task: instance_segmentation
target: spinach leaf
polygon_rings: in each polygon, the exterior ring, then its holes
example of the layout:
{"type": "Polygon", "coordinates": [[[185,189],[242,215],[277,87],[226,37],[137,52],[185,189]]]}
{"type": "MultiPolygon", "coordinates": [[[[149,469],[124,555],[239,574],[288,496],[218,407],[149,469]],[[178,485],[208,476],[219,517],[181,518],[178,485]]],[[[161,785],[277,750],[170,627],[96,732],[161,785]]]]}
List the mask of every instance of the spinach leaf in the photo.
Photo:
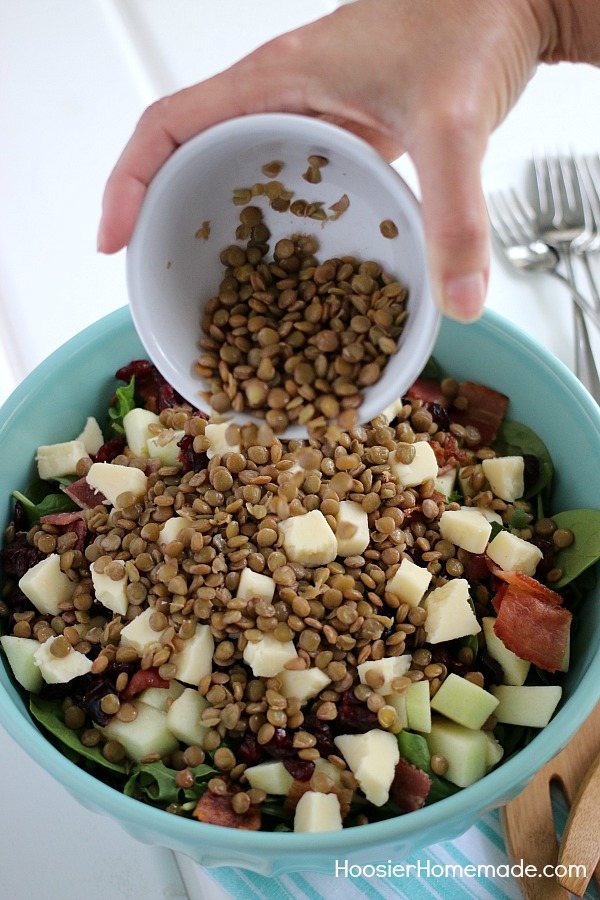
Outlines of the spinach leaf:
{"type": "Polygon", "coordinates": [[[129,412],[136,407],[135,398],[135,376],[132,377],[128,385],[118,387],[116,391],[116,405],[110,407],[108,413],[113,429],[120,434],[124,434],[123,418],[129,412]]]}
{"type": "Polygon", "coordinates": [[[174,803],[181,803],[185,800],[190,801],[198,801],[205,791],[208,780],[219,772],[211,766],[204,763],[192,769],[197,779],[191,788],[180,788],[175,781],[178,770],[168,768],[160,761],[151,763],[140,763],[134,766],[130,776],[123,789],[126,795],[142,799],[146,799],[154,804],[164,807],[174,803]]]}
{"type": "Polygon", "coordinates": [[[568,547],[561,549],[557,560],[558,564],[564,571],[563,576],[552,585],[554,589],[563,587],[572,581],[600,559],[600,510],[584,508],[556,513],[552,517],[558,528],[570,529],[573,533],[575,538],[572,544],[568,547]]]}
{"type": "Polygon", "coordinates": [[[25,495],[18,491],[13,491],[13,497],[17,500],[21,502],[25,510],[28,522],[32,525],[38,522],[42,516],[56,513],[76,511],[78,507],[65,493],[48,493],[40,502],[35,503],[25,495]]]}
{"type": "Polygon", "coordinates": [[[431,378],[439,380],[441,376],[441,371],[438,362],[432,355],[429,359],[421,373],[419,377],[424,378],[431,378]]]}
{"type": "Polygon", "coordinates": [[[518,455],[522,456],[530,454],[536,457],[539,462],[539,474],[534,484],[530,485],[524,495],[524,499],[529,499],[537,495],[543,495],[543,501],[547,502],[553,477],[554,469],[551,457],[546,446],[536,433],[530,428],[522,423],[511,421],[503,421],[499,429],[497,437],[492,446],[498,455],[505,456],[518,455]]]}
{"type": "Polygon", "coordinates": [[[510,529],[523,529],[529,526],[529,516],[525,509],[521,507],[515,507],[511,515],[510,522],[510,529]]]}
{"type": "Polygon", "coordinates": [[[432,783],[426,801],[427,805],[438,800],[456,793],[459,789],[456,785],[437,775],[432,770],[430,764],[431,755],[425,738],[418,734],[404,730],[398,735],[398,741],[401,756],[431,777],[432,783]]]}

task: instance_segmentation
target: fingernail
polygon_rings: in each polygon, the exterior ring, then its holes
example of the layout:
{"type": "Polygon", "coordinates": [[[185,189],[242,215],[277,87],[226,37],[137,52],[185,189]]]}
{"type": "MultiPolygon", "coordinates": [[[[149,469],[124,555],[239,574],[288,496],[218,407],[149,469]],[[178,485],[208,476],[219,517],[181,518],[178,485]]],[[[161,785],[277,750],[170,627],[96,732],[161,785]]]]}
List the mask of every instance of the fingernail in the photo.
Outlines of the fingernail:
{"type": "Polygon", "coordinates": [[[484,274],[480,272],[448,279],[444,284],[442,300],[442,311],[450,317],[458,321],[466,323],[476,320],[481,313],[485,298],[486,287],[484,274]]]}

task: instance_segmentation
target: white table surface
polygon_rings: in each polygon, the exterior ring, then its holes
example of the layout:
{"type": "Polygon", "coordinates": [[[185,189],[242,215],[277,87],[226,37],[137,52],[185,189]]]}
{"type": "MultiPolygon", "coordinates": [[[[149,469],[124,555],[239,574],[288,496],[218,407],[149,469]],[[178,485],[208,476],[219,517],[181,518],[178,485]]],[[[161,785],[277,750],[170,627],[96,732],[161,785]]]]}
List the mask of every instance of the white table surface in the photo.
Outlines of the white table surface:
{"type": "MultiPolygon", "coordinates": [[[[4,1],[0,5],[0,388],[0,402],[48,354],[87,325],[127,302],[123,252],[112,258],[97,255],[95,247],[101,196],[106,177],[144,107],[158,96],[213,74],[273,35],[336,8],[336,0],[306,0],[301,4],[271,0],[220,0],[210,5],[199,0],[28,0],[4,1]]],[[[176,861],[169,852],[139,844],[107,820],[83,809],[0,730],[0,791],[5,829],[0,846],[0,900],[174,900],[187,897],[176,861]],[[103,873],[99,879],[90,879],[89,872],[103,873]]],[[[492,137],[482,170],[486,185],[507,184],[521,160],[542,149],[600,151],[600,71],[590,67],[564,65],[541,68],[508,118],[492,137]]],[[[507,316],[571,366],[572,362],[572,318],[564,292],[549,280],[516,276],[494,257],[487,306],[507,316]]],[[[218,899],[224,894],[195,867],[180,861],[189,897],[218,899]]],[[[397,167],[414,184],[411,163],[402,159],[397,167]]]]}

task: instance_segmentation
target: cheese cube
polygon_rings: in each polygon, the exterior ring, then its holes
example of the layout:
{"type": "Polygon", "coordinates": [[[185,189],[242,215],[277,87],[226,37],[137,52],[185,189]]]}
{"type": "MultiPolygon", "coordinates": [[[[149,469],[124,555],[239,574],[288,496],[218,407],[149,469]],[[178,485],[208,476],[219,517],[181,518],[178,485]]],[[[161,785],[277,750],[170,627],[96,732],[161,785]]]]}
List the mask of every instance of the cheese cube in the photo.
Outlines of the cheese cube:
{"type": "Polygon", "coordinates": [[[339,800],[335,793],[326,794],[318,792],[306,791],[300,798],[296,807],[294,818],[294,832],[303,833],[328,832],[343,829],[339,800]]]}
{"type": "Polygon", "coordinates": [[[402,603],[406,603],[413,607],[418,606],[431,581],[432,575],[427,569],[414,563],[409,557],[405,557],[394,575],[387,581],[386,591],[392,593],[398,597],[402,603]]]}
{"type": "Polygon", "coordinates": [[[172,679],[169,683],[169,688],[151,687],[146,688],[138,695],[137,699],[148,705],[166,712],[169,707],[169,701],[177,699],[185,689],[182,683],[172,679]]]}
{"type": "Polygon", "coordinates": [[[147,455],[151,458],[157,458],[163,466],[176,466],[179,462],[179,456],[181,449],[178,442],[185,436],[185,431],[179,430],[177,431],[164,431],[147,439],[146,443],[147,455]]]}
{"type": "Polygon", "coordinates": [[[73,648],[63,657],[54,656],[51,651],[52,645],[58,636],[48,638],[46,642],[40,645],[34,656],[34,662],[39,667],[42,677],[47,684],[65,683],[75,678],[88,673],[92,667],[92,661],[83,654],[73,648]]]}
{"type": "Polygon", "coordinates": [[[185,640],[183,649],[171,655],[170,662],[175,665],[177,679],[187,684],[198,685],[204,676],[212,672],[214,647],[214,639],[209,625],[197,624],[195,634],[190,638],[185,640]]]}
{"type": "Polygon", "coordinates": [[[38,446],[36,459],[39,477],[43,479],[51,479],[75,474],[77,464],[80,459],[89,457],[83,442],[79,440],[74,440],[68,442],[38,446]]]}
{"type": "Polygon", "coordinates": [[[433,449],[428,441],[418,441],[412,445],[415,449],[415,455],[413,461],[408,464],[397,462],[391,455],[390,467],[393,474],[403,487],[410,487],[422,484],[429,479],[435,479],[438,474],[438,464],[433,449]]]}
{"type": "Polygon", "coordinates": [[[513,502],[523,496],[524,490],[524,458],[520,456],[508,456],[485,459],[481,463],[483,472],[489,483],[490,488],[495,495],[506,502],[513,502]]]}
{"type": "Polygon", "coordinates": [[[497,524],[503,527],[503,521],[501,515],[491,508],[483,506],[461,506],[461,510],[479,513],[479,514],[484,516],[488,522],[497,524]]]}
{"type": "Polygon", "coordinates": [[[216,455],[221,456],[227,453],[234,452],[240,453],[242,446],[238,443],[229,443],[226,436],[227,431],[230,426],[230,422],[223,422],[221,423],[210,423],[206,425],[205,431],[205,435],[209,442],[209,447],[206,452],[208,457],[211,458],[216,455]]]}
{"type": "Polygon", "coordinates": [[[104,438],[97,420],[93,417],[88,417],[84,427],[80,435],[75,439],[82,442],[88,454],[96,454],[104,443],[104,438]]]}
{"type": "Polygon", "coordinates": [[[361,503],[349,500],[342,500],[339,504],[339,510],[336,517],[337,523],[336,535],[337,547],[337,555],[343,557],[361,555],[368,546],[370,539],[368,519],[368,515],[363,508],[361,503]]]}
{"type": "Polygon", "coordinates": [[[247,566],[241,574],[236,596],[241,599],[262,599],[268,602],[272,600],[275,592],[276,584],[272,577],[255,572],[247,566]]]}
{"type": "Polygon", "coordinates": [[[96,572],[95,563],[91,564],[90,571],[94,588],[96,600],[108,609],[120,615],[125,616],[129,603],[126,592],[128,581],[124,561],[120,560],[113,561],[122,567],[123,577],[118,580],[113,580],[108,574],[96,572]]]}
{"type": "Polygon", "coordinates": [[[483,617],[482,623],[486,644],[486,648],[491,658],[497,661],[502,669],[504,683],[511,685],[523,685],[529,672],[531,663],[517,656],[514,652],[510,650],[496,634],[494,629],[495,617],[483,617]]]}
{"type": "Polygon", "coordinates": [[[384,680],[382,686],[373,689],[380,695],[385,696],[392,692],[392,681],[396,678],[400,677],[406,673],[409,669],[411,664],[412,658],[410,654],[405,654],[400,656],[384,658],[377,660],[370,660],[359,665],[357,669],[361,683],[365,684],[368,683],[366,674],[375,672],[382,676],[384,680]]]}
{"type": "Polygon", "coordinates": [[[287,796],[292,786],[294,779],[280,760],[269,760],[245,769],[244,775],[251,787],[256,789],[265,791],[268,794],[280,795],[287,796]]]}
{"type": "Polygon", "coordinates": [[[281,687],[279,692],[285,697],[295,697],[303,701],[313,697],[322,691],[331,681],[328,675],[321,669],[316,667],[304,670],[288,670],[284,669],[277,673],[277,677],[281,682],[281,687]]]}
{"type": "Polygon", "coordinates": [[[379,418],[383,418],[388,425],[398,416],[402,409],[404,404],[402,396],[393,401],[379,414],[379,418]]]}
{"type": "Polygon", "coordinates": [[[439,522],[440,532],[443,538],[453,544],[471,553],[480,554],[485,551],[491,532],[491,524],[484,516],[470,510],[462,509],[458,510],[447,510],[443,512],[439,522]]]}
{"type": "Polygon", "coordinates": [[[352,771],[367,799],[376,806],[383,806],[389,798],[389,792],[395,773],[395,768],[400,758],[398,743],[396,736],[380,729],[373,729],[363,734],[340,735],[334,738],[334,742],[352,771]]]}
{"type": "Polygon", "coordinates": [[[477,634],[481,629],[469,601],[469,585],[467,579],[453,579],[442,586],[433,590],[425,599],[424,604],[427,614],[424,627],[429,643],[438,643],[469,635],[477,634]]]}
{"type": "Polygon", "coordinates": [[[138,762],[151,754],[158,754],[162,757],[170,754],[179,748],[179,741],[167,727],[167,714],[138,700],[134,702],[137,713],[136,718],[130,721],[122,721],[115,715],[106,726],[98,728],[107,739],[115,740],[122,744],[128,757],[138,762]]]}
{"type": "Polygon", "coordinates": [[[76,586],[60,568],[60,555],[52,553],[28,570],[20,579],[18,583],[20,589],[42,615],[58,615],[61,611],[61,604],[70,601],[76,586]]]}
{"type": "Polygon", "coordinates": [[[502,570],[520,572],[530,576],[534,575],[538,564],[543,556],[542,551],[531,543],[507,531],[500,531],[489,544],[487,550],[487,554],[502,570]]]}
{"type": "Polygon", "coordinates": [[[279,532],[283,542],[283,549],[289,561],[296,562],[309,567],[325,566],[337,557],[337,539],[321,510],[313,510],[303,515],[293,516],[279,523],[279,532]]]}
{"type": "Polygon", "coordinates": [[[208,707],[208,701],[194,688],[187,687],[167,708],[167,727],[180,741],[189,746],[202,746],[209,727],[203,724],[201,718],[203,710],[208,707]]]}
{"type": "Polygon", "coordinates": [[[286,662],[297,657],[297,652],[293,641],[282,642],[278,640],[271,634],[265,633],[259,641],[255,642],[249,641],[243,651],[244,662],[252,669],[254,675],[258,677],[274,677],[283,670],[286,662]]]}
{"type": "Polygon", "coordinates": [[[191,526],[191,522],[187,519],[183,517],[175,515],[170,518],[162,525],[158,540],[159,545],[172,543],[171,542],[180,539],[180,532],[186,528],[191,526]]]}
{"type": "Polygon", "coordinates": [[[126,414],[123,419],[123,424],[127,446],[135,456],[144,457],[148,456],[147,445],[147,440],[151,437],[153,433],[150,429],[150,425],[161,426],[160,420],[159,416],[149,410],[139,407],[135,407],[126,414]]]}
{"type": "Polygon", "coordinates": [[[153,630],[150,626],[149,621],[154,611],[152,607],[148,607],[134,619],[122,628],[120,635],[120,641],[121,645],[134,647],[137,651],[139,656],[143,656],[146,649],[149,645],[159,642],[162,632],[153,630]]]}
{"type": "Polygon", "coordinates": [[[40,643],[36,639],[20,637],[6,634],[0,637],[0,643],[4,650],[16,681],[26,690],[32,693],[38,693],[43,685],[43,679],[40,670],[35,661],[35,654],[40,647],[40,643]]]}
{"type": "Polygon", "coordinates": [[[86,478],[89,486],[103,494],[112,506],[118,508],[118,496],[125,492],[133,494],[136,500],[140,499],[147,494],[147,475],[135,466],[126,466],[108,463],[93,463],[88,472],[86,478]]]}

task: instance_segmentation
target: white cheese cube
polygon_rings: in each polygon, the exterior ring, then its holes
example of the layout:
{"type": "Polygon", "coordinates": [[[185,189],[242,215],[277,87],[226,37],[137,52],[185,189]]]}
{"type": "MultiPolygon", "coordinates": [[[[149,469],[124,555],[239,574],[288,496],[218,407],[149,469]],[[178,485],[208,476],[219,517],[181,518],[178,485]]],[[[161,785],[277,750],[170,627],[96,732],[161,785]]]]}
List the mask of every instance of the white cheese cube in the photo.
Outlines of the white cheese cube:
{"type": "Polygon", "coordinates": [[[328,675],[322,670],[316,667],[304,670],[288,670],[284,669],[276,674],[281,683],[280,693],[285,697],[295,697],[303,701],[313,697],[320,693],[331,681],[328,675]]]}
{"type": "Polygon", "coordinates": [[[96,454],[104,443],[104,438],[97,420],[93,417],[88,417],[84,427],[80,435],[75,439],[82,442],[88,454],[96,454]]]}
{"type": "Polygon", "coordinates": [[[424,601],[424,607],[428,613],[424,626],[427,637],[428,643],[438,643],[469,635],[477,634],[481,629],[469,601],[469,585],[467,579],[453,579],[442,586],[431,591],[424,601]]]}
{"type": "Polygon", "coordinates": [[[148,705],[166,712],[169,707],[169,701],[177,699],[185,689],[182,683],[172,679],[169,683],[169,688],[151,687],[146,688],[138,695],[137,699],[148,705]]]}
{"type": "Polygon", "coordinates": [[[195,688],[185,688],[182,692],[171,704],[167,710],[167,727],[180,741],[189,746],[202,746],[204,739],[209,728],[203,724],[201,718],[203,710],[208,707],[208,702],[195,688]]]}
{"type": "Polygon", "coordinates": [[[13,635],[3,635],[0,639],[0,643],[4,650],[16,681],[26,690],[32,693],[38,693],[43,685],[43,679],[39,668],[34,661],[35,654],[40,647],[40,643],[35,639],[20,637],[13,635]]]}
{"type": "Polygon", "coordinates": [[[52,553],[27,571],[20,579],[18,583],[19,587],[31,602],[42,615],[58,615],[61,611],[61,604],[70,601],[76,586],[60,568],[60,555],[52,553]]]}
{"type": "Polygon", "coordinates": [[[502,669],[504,683],[511,685],[523,685],[529,672],[531,663],[518,657],[514,652],[510,650],[496,634],[494,629],[495,617],[483,617],[482,623],[486,644],[486,648],[491,658],[497,661],[502,669]]]}
{"type": "Polygon", "coordinates": [[[482,506],[462,506],[461,510],[478,513],[484,516],[488,522],[497,524],[501,526],[503,525],[503,521],[501,515],[491,508],[482,506]]]}
{"type": "Polygon", "coordinates": [[[172,543],[171,542],[180,539],[180,532],[191,525],[191,522],[187,519],[180,516],[174,515],[162,525],[158,541],[159,545],[172,543]]]}
{"type": "Polygon", "coordinates": [[[34,656],[35,664],[39,667],[42,677],[47,684],[65,683],[75,678],[88,673],[92,667],[92,661],[83,654],[73,648],[63,657],[54,656],[51,651],[52,645],[58,636],[48,638],[46,642],[40,645],[34,656]]]}
{"type": "Polygon", "coordinates": [[[425,568],[414,563],[409,557],[405,557],[401,562],[397,572],[387,581],[386,591],[392,593],[398,597],[402,603],[406,603],[413,607],[418,606],[431,582],[432,574],[425,568]]]}
{"type": "Polygon", "coordinates": [[[279,523],[279,532],[283,542],[283,549],[289,561],[296,562],[309,567],[325,566],[337,557],[337,540],[324,515],[320,510],[313,510],[303,515],[293,516],[279,523]]]}
{"type": "Polygon", "coordinates": [[[485,459],[481,463],[483,472],[489,483],[490,488],[495,495],[506,502],[513,502],[523,496],[524,490],[524,458],[520,456],[508,456],[485,459]]]}
{"type": "Polygon", "coordinates": [[[359,502],[348,500],[342,500],[339,504],[339,510],[336,517],[337,523],[336,537],[337,545],[337,555],[343,557],[361,555],[368,546],[370,539],[368,519],[368,515],[359,502]]]}
{"type": "Polygon", "coordinates": [[[244,775],[252,788],[265,791],[268,794],[287,796],[292,786],[294,779],[280,760],[269,760],[245,769],[244,775]]]}
{"type": "Polygon", "coordinates": [[[271,634],[265,633],[259,641],[255,642],[249,641],[243,651],[244,662],[249,665],[256,677],[273,677],[283,670],[286,662],[297,657],[297,652],[293,641],[283,642],[279,641],[271,634]]]}
{"type": "Polygon", "coordinates": [[[318,792],[307,791],[299,798],[294,817],[294,832],[312,833],[339,830],[343,828],[339,801],[335,793],[326,794],[318,792]]]}
{"type": "Polygon", "coordinates": [[[144,457],[148,456],[147,447],[147,441],[152,435],[149,426],[152,425],[160,426],[161,425],[159,416],[147,409],[136,407],[128,412],[123,419],[123,424],[127,446],[135,456],[144,457]]]}
{"type": "Polygon", "coordinates": [[[43,479],[51,479],[75,474],[77,464],[80,459],[89,457],[83,442],[79,440],[74,440],[68,442],[38,446],[36,459],[39,477],[43,479]]]}
{"type": "Polygon", "coordinates": [[[379,417],[385,419],[386,423],[389,424],[398,416],[404,405],[402,396],[389,404],[379,415],[379,417]]]}
{"type": "Polygon", "coordinates": [[[248,600],[253,598],[260,599],[270,602],[273,598],[275,592],[276,584],[272,577],[255,572],[247,566],[242,570],[236,596],[238,598],[248,600]]]}
{"type": "Polygon", "coordinates": [[[562,688],[557,685],[498,685],[491,688],[492,692],[499,702],[495,712],[498,722],[508,724],[521,725],[527,727],[543,728],[548,724],[561,698],[562,688]]]}
{"type": "Polygon", "coordinates": [[[147,439],[146,443],[147,455],[151,458],[157,458],[163,466],[176,466],[179,462],[179,456],[181,449],[178,442],[186,435],[184,430],[162,432],[147,439]]]}
{"type": "Polygon", "coordinates": [[[502,570],[520,572],[530,576],[534,575],[538,564],[543,556],[542,551],[531,543],[507,531],[500,531],[489,544],[487,550],[487,554],[502,570]]]}
{"type": "Polygon", "coordinates": [[[134,702],[137,713],[136,718],[131,721],[122,721],[115,715],[105,727],[98,728],[107,739],[115,740],[122,744],[128,757],[137,762],[152,754],[158,754],[162,757],[168,755],[179,748],[179,741],[170,731],[167,726],[167,714],[138,700],[134,702]]]}
{"type": "Polygon", "coordinates": [[[485,551],[491,532],[491,524],[484,516],[470,510],[459,509],[461,510],[444,510],[439,522],[440,532],[444,539],[471,553],[480,554],[485,551]]]}
{"type": "Polygon", "coordinates": [[[229,443],[226,436],[227,431],[230,426],[229,422],[222,423],[210,423],[206,425],[205,431],[205,435],[209,442],[209,447],[206,452],[208,457],[211,458],[216,455],[221,456],[227,453],[235,452],[238,453],[242,450],[239,443],[229,443]]]}
{"type": "Polygon", "coordinates": [[[352,771],[367,799],[376,806],[383,806],[389,798],[389,792],[395,773],[395,768],[400,758],[398,743],[396,736],[380,729],[374,729],[364,734],[341,735],[334,738],[334,742],[352,771]]]}
{"type": "Polygon", "coordinates": [[[438,464],[433,449],[428,441],[418,441],[412,445],[415,449],[415,455],[413,461],[408,464],[395,461],[392,454],[390,464],[391,472],[403,487],[410,487],[422,484],[429,479],[435,479],[438,474],[438,464]]]}
{"type": "Polygon", "coordinates": [[[380,695],[385,696],[391,693],[393,689],[391,684],[394,679],[403,676],[409,669],[411,664],[412,658],[410,654],[405,654],[400,656],[384,658],[377,660],[370,660],[359,665],[357,669],[361,683],[367,684],[367,673],[378,673],[384,680],[382,686],[373,689],[380,695]]]}
{"type": "Polygon", "coordinates": [[[180,681],[192,685],[198,685],[203,677],[212,672],[214,647],[214,639],[209,625],[197,624],[195,634],[184,642],[184,648],[171,656],[170,661],[176,668],[176,678],[180,681]]]}
{"type": "Polygon", "coordinates": [[[320,772],[330,778],[336,786],[341,787],[342,785],[342,769],[338,766],[321,757],[315,760],[315,773],[320,772]]]}
{"type": "Polygon", "coordinates": [[[154,611],[152,607],[148,607],[134,619],[122,628],[120,635],[120,641],[121,645],[134,647],[137,651],[139,656],[143,656],[146,648],[150,645],[159,642],[162,632],[151,629],[149,621],[154,611]]]}
{"type": "Polygon", "coordinates": [[[135,466],[126,466],[108,463],[93,463],[88,472],[86,478],[89,486],[103,494],[112,506],[118,508],[117,502],[119,495],[126,492],[132,494],[137,501],[147,494],[147,475],[135,466]]]}
{"type": "Polygon", "coordinates": [[[96,600],[108,609],[120,615],[125,616],[129,604],[126,593],[128,581],[124,561],[120,560],[113,561],[122,567],[123,577],[118,580],[114,580],[106,574],[97,572],[93,562],[90,566],[90,571],[94,588],[96,600]]]}

